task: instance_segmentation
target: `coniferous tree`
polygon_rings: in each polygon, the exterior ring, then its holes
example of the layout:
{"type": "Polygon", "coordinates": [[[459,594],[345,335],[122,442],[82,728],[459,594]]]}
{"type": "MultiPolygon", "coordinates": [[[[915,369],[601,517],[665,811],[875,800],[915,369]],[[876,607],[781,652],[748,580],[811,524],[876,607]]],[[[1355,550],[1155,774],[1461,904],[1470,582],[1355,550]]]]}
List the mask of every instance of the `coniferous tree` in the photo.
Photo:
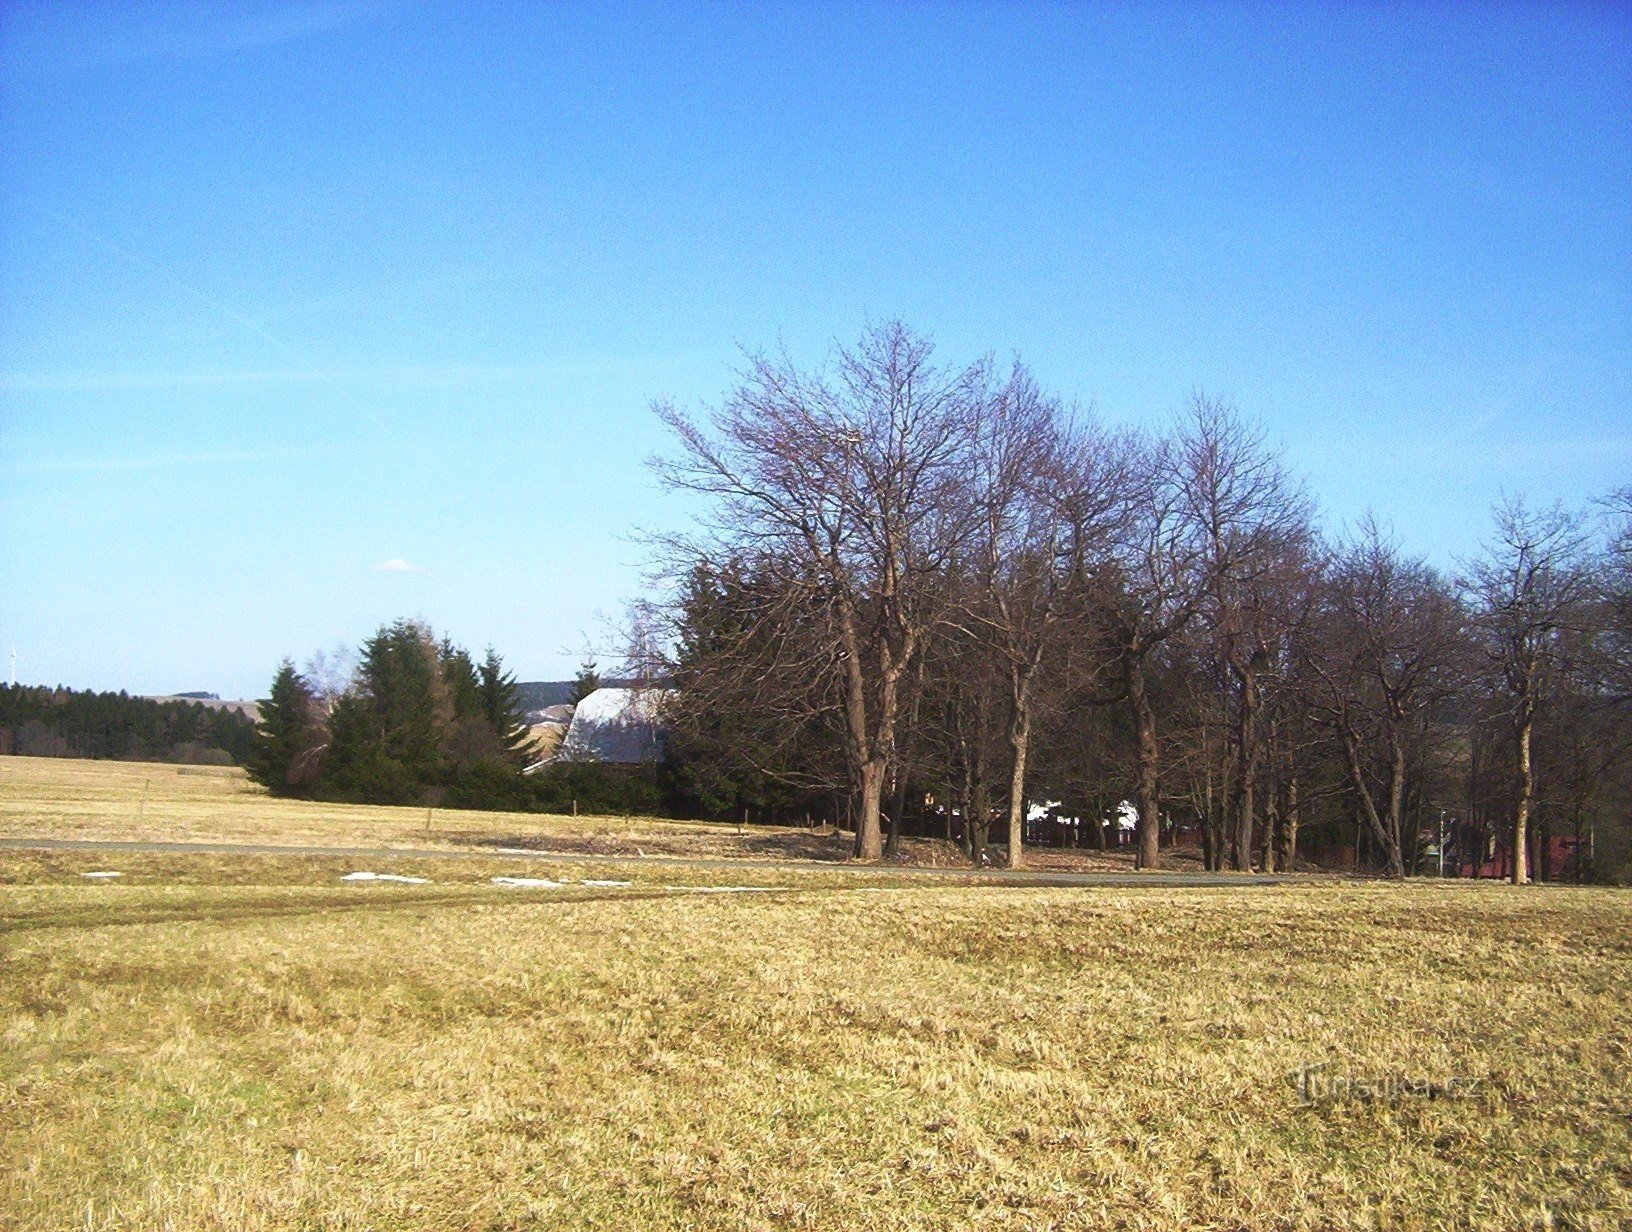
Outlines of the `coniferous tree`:
{"type": "Polygon", "coordinates": [[[453,644],[445,635],[437,646],[444,683],[447,689],[453,717],[457,719],[483,712],[483,699],[476,665],[466,650],[453,644]]]}
{"type": "Polygon", "coordinates": [[[288,794],[309,779],[310,760],[316,746],[314,700],[311,690],[289,660],[285,658],[274,678],[268,700],[262,704],[253,747],[247,767],[249,777],[275,794],[288,794]]]}
{"type": "Polygon", "coordinates": [[[452,700],[430,630],[418,622],[400,620],[381,630],[363,646],[358,678],[371,717],[378,727],[386,756],[399,763],[413,780],[429,783],[437,778],[439,733],[453,718],[452,700]]]}
{"type": "Polygon", "coordinates": [[[342,798],[383,803],[406,803],[417,799],[425,788],[440,783],[443,767],[441,742],[452,719],[452,703],[437,645],[428,628],[417,622],[401,620],[382,628],[363,645],[354,687],[336,702],[329,716],[330,737],[324,791],[342,798]]]}
{"type": "Polygon", "coordinates": [[[419,784],[399,759],[389,755],[382,726],[373,710],[372,700],[365,694],[350,691],[336,701],[328,717],[329,741],[320,791],[324,797],[365,803],[406,804],[417,800],[419,784]]]}
{"type": "Polygon", "coordinates": [[[662,667],[675,688],[665,708],[667,791],[682,813],[739,818],[745,812],[790,811],[808,795],[827,800],[845,781],[844,768],[833,761],[823,705],[812,697],[811,645],[774,576],[762,575],[738,559],[714,567],[698,566],[690,572],[676,615],[674,652],[662,667]]]}
{"type": "Polygon", "coordinates": [[[573,682],[571,701],[575,706],[601,687],[601,680],[595,660],[587,656],[581,663],[573,682]]]}
{"type": "Polygon", "coordinates": [[[476,670],[478,679],[478,698],[481,712],[497,737],[506,759],[520,766],[529,760],[529,729],[520,706],[518,689],[514,675],[505,671],[500,656],[490,646],[476,670]]]}
{"type": "Polygon", "coordinates": [[[527,781],[521,776],[527,732],[517,703],[515,682],[492,650],[478,666],[466,651],[417,622],[401,620],[380,628],[361,648],[354,681],[333,703],[327,715],[322,778],[316,789],[324,797],[382,804],[443,803],[457,807],[524,808],[528,801],[527,781]]]}

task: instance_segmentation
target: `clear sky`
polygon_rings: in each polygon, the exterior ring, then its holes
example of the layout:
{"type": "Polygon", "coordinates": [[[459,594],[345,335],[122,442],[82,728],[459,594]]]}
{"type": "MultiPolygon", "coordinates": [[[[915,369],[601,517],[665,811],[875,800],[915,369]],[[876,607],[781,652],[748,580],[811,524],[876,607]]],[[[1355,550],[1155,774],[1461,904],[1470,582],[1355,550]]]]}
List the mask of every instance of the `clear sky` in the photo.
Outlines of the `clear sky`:
{"type": "Polygon", "coordinates": [[[604,6],[539,3],[169,3],[8,0],[0,9],[0,657],[16,645],[20,680],[147,692],[194,689],[257,697],[280,659],[361,640],[386,619],[418,615],[478,652],[491,643],[524,678],[562,678],[641,586],[636,526],[663,527],[683,516],[642,467],[665,443],[648,403],[716,401],[745,348],[778,345],[812,366],[871,321],[896,315],[935,337],[947,359],[1019,353],[1054,390],[1117,422],[1158,423],[1199,387],[1262,419],[1336,527],[1373,508],[1410,547],[1447,566],[1476,547],[1500,491],[1581,505],[1632,477],[1632,10],[1625,4],[801,4],[604,6]]]}

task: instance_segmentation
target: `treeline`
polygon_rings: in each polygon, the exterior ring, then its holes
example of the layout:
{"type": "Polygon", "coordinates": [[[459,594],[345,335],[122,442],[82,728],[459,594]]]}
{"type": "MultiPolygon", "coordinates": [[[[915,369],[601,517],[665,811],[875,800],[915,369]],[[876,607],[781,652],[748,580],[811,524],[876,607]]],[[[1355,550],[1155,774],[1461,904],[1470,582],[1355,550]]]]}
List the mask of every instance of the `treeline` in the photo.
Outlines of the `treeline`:
{"type": "MultiPolygon", "coordinates": [[[[540,756],[526,725],[520,686],[491,647],[480,661],[418,621],[400,620],[382,627],[362,645],[349,672],[337,667],[352,656],[316,657],[304,673],[286,659],[275,674],[247,763],[249,776],[277,795],[361,803],[518,811],[652,814],[676,808],[661,766],[611,767],[592,762],[565,763],[523,774],[540,756]]],[[[574,680],[560,685],[558,693],[575,702],[600,685],[594,663],[586,662],[574,680]]]]}
{"type": "Polygon", "coordinates": [[[1162,433],[1113,429],[1047,395],[1024,367],[937,365],[926,340],[895,322],[872,330],[823,373],[760,358],[705,423],[660,405],[680,448],[658,468],[669,485],[708,497],[700,526],[663,544],[674,600],[643,615],[669,627],[641,639],[651,670],[673,679],[671,770],[706,812],[771,816],[829,815],[855,824],[857,856],[876,860],[905,824],[955,835],[976,859],[992,844],[1020,863],[1029,801],[1050,800],[1089,825],[1034,838],[1105,844],[1118,836],[1105,821],[1123,799],[1134,803],[1136,863],[1157,866],[1163,846],[1194,842],[1209,868],[1287,870],[1312,849],[1400,875],[1433,871],[1580,877],[1625,876],[1632,770],[1632,487],[1610,495],[1592,512],[1501,502],[1483,552],[1448,576],[1396,543],[1375,521],[1336,535],[1319,527],[1312,502],[1257,426],[1230,406],[1198,394],[1162,433]]]}
{"type": "Polygon", "coordinates": [[[420,622],[402,620],[383,627],[363,644],[350,680],[336,684],[301,674],[288,659],[278,669],[261,716],[248,766],[250,776],[275,794],[356,802],[506,809],[527,808],[529,788],[521,772],[527,762],[527,730],[517,699],[516,682],[491,648],[480,662],[420,622]]]}
{"type": "Polygon", "coordinates": [[[182,762],[196,764],[243,764],[251,752],[255,722],[239,710],[180,700],[156,700],[116,693],[17,685],[0,685],[0,754],[182,762]]]}

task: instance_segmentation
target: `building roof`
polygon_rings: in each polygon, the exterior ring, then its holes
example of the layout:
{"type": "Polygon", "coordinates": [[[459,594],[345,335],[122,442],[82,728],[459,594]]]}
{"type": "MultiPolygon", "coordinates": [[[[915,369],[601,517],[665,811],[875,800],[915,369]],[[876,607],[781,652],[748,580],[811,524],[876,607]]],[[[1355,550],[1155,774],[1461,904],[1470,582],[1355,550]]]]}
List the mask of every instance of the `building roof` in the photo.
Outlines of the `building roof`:
{"type": "Polygon", "coordinates": [[[659,761],[662,755],[662,735],[659,724],[660,708],[673,691],[659,688],[607,687],[592,692],[577,704],[564,741],[554,760],[600,762],[610,764],[639,764],[659,761]]]}

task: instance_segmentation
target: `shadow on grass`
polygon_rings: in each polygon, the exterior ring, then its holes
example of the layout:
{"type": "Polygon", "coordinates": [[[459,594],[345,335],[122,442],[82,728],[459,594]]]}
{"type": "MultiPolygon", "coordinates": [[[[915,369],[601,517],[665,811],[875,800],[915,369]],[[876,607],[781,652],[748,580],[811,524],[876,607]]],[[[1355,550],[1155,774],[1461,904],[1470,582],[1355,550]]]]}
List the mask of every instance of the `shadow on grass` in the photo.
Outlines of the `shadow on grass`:
{"type": "Polygon", "coordinates": [[[785,835],[738,834],[723,826],[718,833],[705,833],[678,839],[659,836],[643,836],[640,840],[596,835],[520,835],[485,832],[441,830],[441,838],[481,847],[514,849],[585,856],[658,856],[714,858],[745,857],[829,863],[845,863],[853,852],[853,843],[849,835],[789,829],[785,835]]]}
{"type": "MultiPolygon", "coordinates": [[[[848,864],[854,855],[854,836],[839,831],[792,828],[777,833],[755,832],[738,833],[730,823],[717,823],[717,830],[702,830],[680,837],[647,834],[637,838],[606,835],[549,835],[440,830],[438,836],[447,841],[497,849],[507,848],[585,857],[660,857],[717,860],[746,859],[833,864],[848,864]]],[[[900,854],[886,859],[887,866],[975,869],[955,844],[943,840],[917,837],[904,840],[900,854]]]]}
{"type": "Polygon", "coordinates": [[[229,923],[326,914],[382,914],[445,907],[506,905],[514,907],[595,902],[628,902],[673,897],[665,890],[621,890],[615,893],[595,893],[548,891],[548,896],[509,889],[460,894],[403,894],[393,888],[372,888],[349,892],[353,894],[379,895],[372,900],[338,896],[292,902],[285,897],[253,896],[223,904],[139,904],[127,908],[114,904],[28,916],[0,915],[0,934],[59,929],[95,928],[177,923],[229,923]]]}

